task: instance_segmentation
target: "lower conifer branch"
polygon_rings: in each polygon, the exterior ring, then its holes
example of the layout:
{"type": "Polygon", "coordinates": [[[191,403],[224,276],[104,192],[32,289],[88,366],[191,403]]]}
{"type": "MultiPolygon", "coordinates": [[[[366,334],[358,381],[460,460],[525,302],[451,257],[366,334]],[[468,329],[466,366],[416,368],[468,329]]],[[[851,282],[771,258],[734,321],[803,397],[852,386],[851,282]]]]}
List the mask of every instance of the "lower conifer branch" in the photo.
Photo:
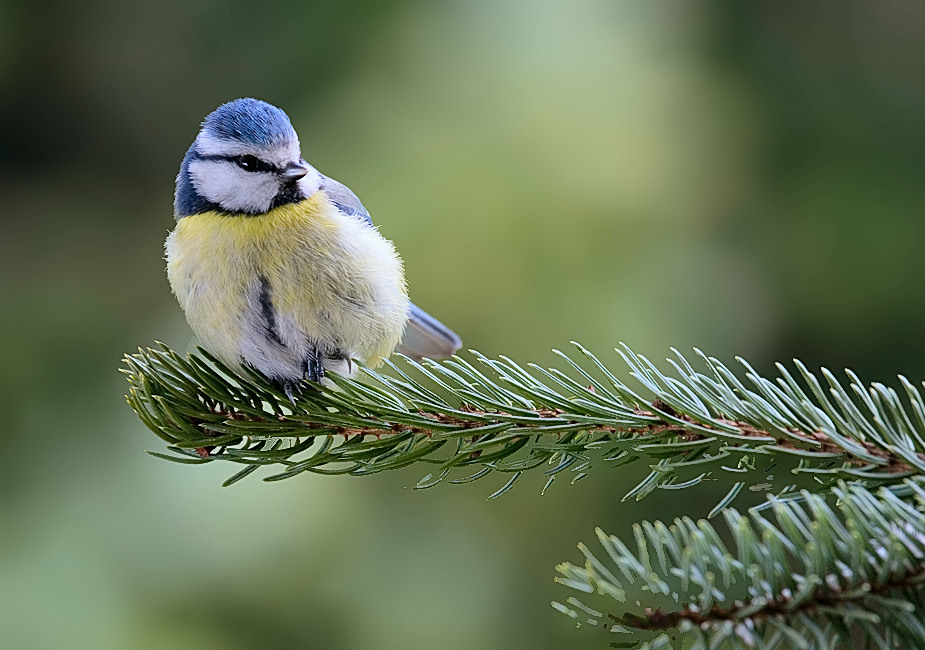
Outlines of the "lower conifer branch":
{"type": "MultiPolygon", "coordinates": [[[[570,597],[567,602],[591,616],[589,623],[601,625],[600,617],[614,625],[612,631],[632,638],[623,647],[647,648],[653,633],[694,641],[693,648],[745,647],[780,649],[795,647],[777,633],[783,629],[799,638],[848,641],[848,634],[883,635],[888,647],[925,647],[925,626],[917,616],[925,597],[925,487],[918,481],[906,481],[913,496],[911,504],[884,488],[874,493],[858,485],[839,484],[833,489],[839,501],[834,509],[819,495],[804,493],[803,503],[772,501],[775,523],[754,512],[748,518],[728,509],[724,514],[736,545],[729,549],[709,522],[678,518],[670,527],[658,522],[634,525],[636,550],[599,530],[597,535],[606,552],[604,561],[580,544],[587,561],[583,567],[566,563],[559,565],[557,582],[587,595],[609,596],[623,603],[630,585],[684,604],[676,609],[648,606],[621,614],[599,614],[601,607],[570,597]],[[708,637],[713,645],[696,645],[708,637]]],[[[555,608],[577,618],[577,611],[559,602],[555,608]]],[[[838,644],[808,647],[844,647],[838,644]]]]}
{"type": "Polygon", "coordinates": [[[703,611],[694,605],[675,611],[667,611],[660,608],[646,608],[641,615],[629,613],[623,615],[607,614],[608,618],[617,624],[642,631],[663,631],[675,629],[684,621],[699,627],[709,626],[723,621],[738,622],[745,620],[760,622],[771,617],[783,618],[803,613],[812,615],[822,608],[839,608],[853,604],[865,609],[869,597],[922,588],[925,577],[925,566],[919,566],[903,574],[892,575],[883,581],[868,581],[853,585],[848,589],[835,589],[819,584],[810,597],[802,598],[798,604],[794,604],[794,598],[789,589],[757,608],[751,603],[733,603],[726,606],[715,605],[703,611]]]}

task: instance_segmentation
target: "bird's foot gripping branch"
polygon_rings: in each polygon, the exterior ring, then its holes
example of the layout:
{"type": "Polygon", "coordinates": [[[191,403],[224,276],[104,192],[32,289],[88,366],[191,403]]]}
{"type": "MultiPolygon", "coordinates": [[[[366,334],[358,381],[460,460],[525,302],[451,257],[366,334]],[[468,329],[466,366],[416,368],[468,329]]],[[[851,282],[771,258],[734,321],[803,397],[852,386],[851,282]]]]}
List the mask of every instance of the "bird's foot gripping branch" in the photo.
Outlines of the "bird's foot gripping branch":
{"type": "Polygon", "coordinates": [[[420,363],[405,359],[385,374],[366,369],[367,382],[330,375],[333,386],[306,386],[294,402],[259,374],[238,377],[204,352],[184,357],[163,346],[125,357],[130,403],[144,424],[168,444],[167,452],[152,455],[183,463],[233,462],[240,467],[225,486],[263,468],[264,480],[279,480],[303,473],[367,475],[415,464],[431,466],[416,487],[469,482],[495,474],[502,477],[491,497],[501,496],[523,475],[538,474],[543,490],[564,477],[571,482],[627,464],[647,465],[650,471],[623,499],[640,499],[653,492],[721,485],[721,496],[709,516],[723,512],[737,546],[730,550],[707,521],[677,520],[673,526],[646,522],[636,528],[635,550],[600,532],[605,562],[583,547],[585,566],[559,565],[560,583],[601,601],[592,605],[572,595],[554,607],[574,618],[611,631],[623,647],[658,648],[683,638],[694,647],[824,648],[823,642],[856,638],[925,647],[925,628],[911,612],[920,604],[925,551],[921,477],[925,476],[925,408],[920,389],[900,376],[901,393],[878,383],[867,387],[849,371],[846,385],[823,368],[820,378],[795,361],[795,373],[780,365],[775,380],[762,377],[743,361],[743,377],[698,350],[699,370],[675,351],[670,375],[624,346],[618,350],[634,383],[624,381],[602,361],[576,343],[577,355],[561,354],[562,368],[524,367],[507,358],[489,359],[473,351],[472,358],[420,363]],[[748,519],[729,508],[741,493],[774,492],[748,519]],[[764,518],[761,509],[772,509],[776,523],[764,518]],[[837,509],[825,505],[834,496],[840,500],[837,509]]]}

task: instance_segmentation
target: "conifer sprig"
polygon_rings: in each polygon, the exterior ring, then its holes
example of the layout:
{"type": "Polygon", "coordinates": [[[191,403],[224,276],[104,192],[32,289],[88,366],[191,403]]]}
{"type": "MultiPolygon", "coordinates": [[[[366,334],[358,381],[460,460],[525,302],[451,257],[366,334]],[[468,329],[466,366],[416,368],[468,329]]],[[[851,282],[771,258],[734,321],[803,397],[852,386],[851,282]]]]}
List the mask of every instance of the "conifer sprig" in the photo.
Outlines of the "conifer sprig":
{"type": "Polygon", "coordinates": [[[873,493],[862,486],[839,483],[833,490],[839,501],[833,509],[821,495],[804,493],[802,503],[772,499],[773,521],[754,511],[749,518],[729,508],[723,512],[734,545],[728,546],[710,522],[679,518],[671,525],[643,522],[634,526],[635,549],[598,529],[596,534],[605,554],[596,554],[580,543],[585,565],[559,564],[557,582],[586,595],[552,605],[578,622],[605,627],[619,637],[615,646],[648,650],[683,641],[690,649],[753,648],[758,650],[861,647],[853,644],[862,638],[865,648],[925,648],[925,623],[920,616],[925,600],[925,519],[922,515],[925,493],[919,481],[905,481],[914,496],[909,503],[885,488],[873,493]],[[630,585],[636,593],[647,592],[646,607],[628,607],[630,585]],[[597,596],[592,608],[586,602],[597,596]]]}
{"type": "MultiPolygon", "coordinates": [[[[781,364],[776,382],[760,376],[746,362],[744,382],[722,363],[697,351],[706,372],[699,372],[675,350],[673,375],[664,374],[645,358],[624,346],[618,351],[640,387],[633,389],[596,357],[576,344],[583,363],[559,352],[566,370],[528,365],[529,371],[506,357],[494,360],[472,352],[479,367],[463,358],[420,364],[405,358],[392,376],[363,369],[372,381],[362,382],[331,375],[334,388],[306,384],[294,405],[281,390],[254,372],[239,378],[204,351],[184,357],[163,346],[126,357],[130,405],[148,427],[168,444],[168,453],[150,452],[159,457],[192,464],[225,460],[245,466],[225,483],[230,484],[265,466],[273,471],[264,480],[281,480],[304,472],[363,475],[426,463],[434,468],[417,486],[426,488],[447,480],[466,483],[500,471],[506,480],[493,497],[505,491],[524,473],[543,470],[548,483],[567,471],[575,481],[592,471],[633,462],[648,463],[652,472],[625,496],[639,499],[657,489],[683,489],[707,480],[724,480],[731,486],[715,512],[729,505],[745,486],[764,485],[770,468],[789,461],[794,474],[810,475],[822,490],[844,480],[892,484],[902,491],[902,478],[925,473],[925,406],[919,389],[900,376],[907,403],[892,389],[878,383],[866,388],[850,370],[847,388],[823,368],[823,383],[797,360],[795,376],[781,364]]],[[[795,483],[782,489],[797,496],[795,483]]]]}

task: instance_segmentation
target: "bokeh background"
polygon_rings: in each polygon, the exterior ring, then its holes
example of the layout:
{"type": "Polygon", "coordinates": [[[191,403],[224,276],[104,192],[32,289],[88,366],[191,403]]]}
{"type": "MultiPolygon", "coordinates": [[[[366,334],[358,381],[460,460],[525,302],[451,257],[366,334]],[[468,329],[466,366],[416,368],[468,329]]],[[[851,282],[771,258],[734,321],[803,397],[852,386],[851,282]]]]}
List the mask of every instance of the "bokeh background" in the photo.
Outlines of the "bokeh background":
{"type": "Polygon", "coordinates": [[[171,225],[173,183],[180,159],[206,112],[236,96],[259,96],[288,110],[310,162],[354,188],[405,258],[413,299],[459,331],[469,347],[526,361],[554,363],[550,349],[577,339],[616,365],[611,348],[620,340],[656,358],[695,345],[729,362],[738,353],[762,369],[797,355],[813,366],[852,367],[867,379],[925,378],[923,218],[925,5],[900,2],[494,2],[485,0],[250,3],[205,0],[126,3],[0,2],[0,188],[2,195],[0,361],[0,648],[515,648],[600,647],[600,640],[551,610],[548,601],[569,595],[552,583],[554,563],[579,557],[575,542],[592,539],[595,524],[624,536],[636,519],[705,514],[713,504],[701,494],[656,494],[638,504],[618,501],[646,468],[594,473],[576,486],[557,485],[541,498],[542,477],[527,477],[500,501],[484,501],[502,479],[414,492],[423,468],[370,478],[306,477],[269,485],[252,479],[225,490],[218,486],[233,468],[174,466],[143,454],[161,446],[124,405],[120,355],[159,338],[184,351],[192,338],[165,280],[162,241],[171,225]]]}

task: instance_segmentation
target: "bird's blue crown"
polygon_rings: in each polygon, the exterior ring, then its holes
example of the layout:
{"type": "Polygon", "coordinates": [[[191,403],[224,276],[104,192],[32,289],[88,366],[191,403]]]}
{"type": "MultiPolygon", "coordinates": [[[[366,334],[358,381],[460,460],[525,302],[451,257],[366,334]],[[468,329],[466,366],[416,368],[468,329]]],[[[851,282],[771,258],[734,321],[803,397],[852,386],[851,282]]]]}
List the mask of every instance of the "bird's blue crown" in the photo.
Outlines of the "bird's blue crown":
{"type": "Polygon", "coordinates": [[[221,139],[236,140],[263,147],[296,139],[296,134],[285,112],[270,104],[253,98],[242,98],[223,104],[205,118],[202,126],[204,131],[221,139]]]}

